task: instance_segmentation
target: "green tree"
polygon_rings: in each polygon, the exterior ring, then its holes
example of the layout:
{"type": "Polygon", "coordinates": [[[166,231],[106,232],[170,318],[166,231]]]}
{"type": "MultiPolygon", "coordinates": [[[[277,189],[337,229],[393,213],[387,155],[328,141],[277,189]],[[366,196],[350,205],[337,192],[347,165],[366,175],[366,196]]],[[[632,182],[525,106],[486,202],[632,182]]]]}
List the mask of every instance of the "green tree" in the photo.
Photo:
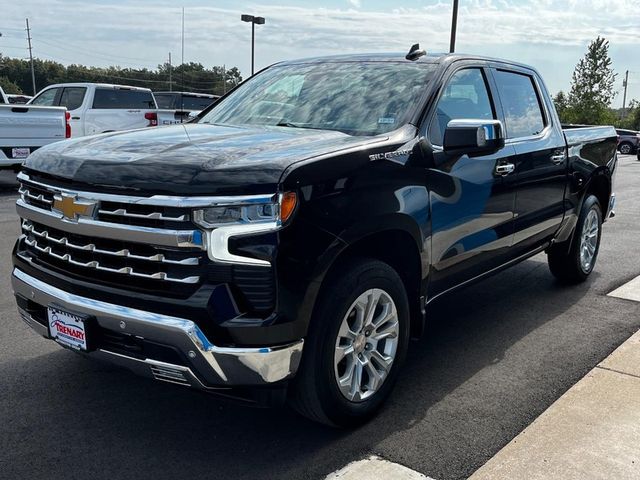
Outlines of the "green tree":
{"type": "Polygon", "coordinates": [[[640,131],[640,102],[637,100],[632,100],[629,104],[626,110],[626,114],[624,118],[618,123],[620,127],[633,130],[640,131]]]}
{"type": "Polygon", "coordinates": [[[568,96],[568,107],[565,111],[565,116],[573,123],[596,124],[610,124],[616,121],[609,108],[615,95],[614,86],[616,75],[613,70],[612,61],[609,55],[609,42],[604,38],[598,36],[596,40],[591,42],[585,55],[578,63],[573,73],[571,84],[571,89],[568,96]]]}
{"type": "Polygon", "coordinates": [[[554,105],[562,123],[571,123],[571,119],[569,117],[569,107],[568,98],[566,94],[561,90],[553,99],[554,105]]]}
{"type": "MultiPolygon", "coordinates": [[[[65,66],[54,61],[35,59],[34,61],[34,67],[36,86],[38,90],[55,83],[80,82],[98,82],[130,85],[150,88],[155,91],[161,91],[165,90],[186,91],[215,94],[219,95],[229,90],[242,81],[239,70],[235,67],[226,70],[220,66],[214,66],[208,68],[199,63],[192,62],[184,65],[174,66],[171,71],[171,83],[168,64],[159,65],[155,71],[145,68],[123,68],[119,66],[112,66],[104,68],[92,67],[76,64],[65,66]]],[[[29,61],[7,57],[0,56],[0,70],[7,79],[12,82],[24,92],[33,92],[29,61]]]]}
{"type": "Polygon", "coordinates": [[[21,94],[23,93],[20,87],[14,82],[5,76],[0,76],[0,88],[7,94],[21,94]]]}

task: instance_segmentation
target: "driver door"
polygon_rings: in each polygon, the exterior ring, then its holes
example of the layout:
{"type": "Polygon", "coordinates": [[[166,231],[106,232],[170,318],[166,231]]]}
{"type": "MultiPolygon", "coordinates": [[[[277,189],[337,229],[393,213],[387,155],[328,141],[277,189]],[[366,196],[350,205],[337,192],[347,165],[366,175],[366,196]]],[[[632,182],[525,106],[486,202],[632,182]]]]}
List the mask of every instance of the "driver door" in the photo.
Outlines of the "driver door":
{"type": "Polygon", "coordinates": [[[486,71],[481,66],[465,66],[452,72],[445,81],[427,128],[427,137],[434,151],[434,167],[428,170],[432,222],[430,296],[434,296],[499,266],[507,260],[514,233],[514,216],[515,192],[504,184],[500,167],[506,165],[513,153],[513,146],[506,146],[497,152],[489,155],[473,156],[466,155],[448,156],[442,150],[443,140],[448,123],[453,119],[500,120],[486,71]]]}

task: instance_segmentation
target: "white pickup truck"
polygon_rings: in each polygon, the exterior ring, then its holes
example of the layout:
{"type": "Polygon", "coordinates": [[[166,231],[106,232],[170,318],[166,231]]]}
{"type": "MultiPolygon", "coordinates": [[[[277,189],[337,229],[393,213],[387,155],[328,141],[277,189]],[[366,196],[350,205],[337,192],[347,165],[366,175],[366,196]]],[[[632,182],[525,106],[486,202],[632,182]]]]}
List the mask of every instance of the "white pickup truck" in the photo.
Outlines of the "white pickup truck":
{"type": "Polygon", "coordinates": [[[10,105],[4,92],[0,89],[0,169],[18,169],[26,157],[35,150],[47,144],[70,137],[70,130],[68,122],[69,115],[64,107],[49,108],[27,105],[10,105]]]}
{"type": "Polygon", "coordinates": [[[168,125],[172,124],[183,123],[198,115],[202,111],[220,98],[220,96],[200,93],[184,92],[154,92],[154,96],[158,105],[160,118],[159,125],[168,125]]]}
{"type": "Polygon", "coordinates": [[[51,106],[65,106],[70,113],[71,137],[77,137],[108,132],[126,130],[158,125],[158,113],[156,101],[150,89],[130,86],[108,84],[86,83],[67,83],[48,86],[37,94],[28,105],[51,106]]]}

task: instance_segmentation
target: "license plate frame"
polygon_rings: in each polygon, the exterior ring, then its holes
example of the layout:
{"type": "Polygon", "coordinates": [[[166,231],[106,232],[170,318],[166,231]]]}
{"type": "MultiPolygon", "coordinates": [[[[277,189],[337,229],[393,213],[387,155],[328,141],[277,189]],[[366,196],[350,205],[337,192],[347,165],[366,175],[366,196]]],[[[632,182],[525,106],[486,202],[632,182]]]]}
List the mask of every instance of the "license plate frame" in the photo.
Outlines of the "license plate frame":
{"type": "Polygon", "coordinates": [[[91,326],[91,316],[71,312],[56,305],[49,305],[47,308],[47,324],[50,337],[62,346],[77,351],[90,351],[90,342],[89,342],[91,326]]]}
{"type": "Polygon", "coordinates": [[[12,158],[15,159],[25,159],[30,155],[31,151],[32,150],[28,147],[13,147],[12,150],[12,158]]]}

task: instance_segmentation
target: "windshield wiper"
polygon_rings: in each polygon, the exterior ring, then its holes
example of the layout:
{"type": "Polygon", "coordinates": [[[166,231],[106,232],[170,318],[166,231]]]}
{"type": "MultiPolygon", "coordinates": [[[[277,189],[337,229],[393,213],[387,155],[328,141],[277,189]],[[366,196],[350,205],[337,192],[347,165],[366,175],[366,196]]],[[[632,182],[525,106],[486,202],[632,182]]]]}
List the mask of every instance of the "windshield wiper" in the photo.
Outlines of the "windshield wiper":
{"type": "Polygon", "coordinates": [[[320,130],[324,130],[324,129],[317,127],[310,126],[310,124],[302,123],[298,123],[283,121],[282,121],[275,125],[281,127],[301,128],[312,129],[320,130]]]}

